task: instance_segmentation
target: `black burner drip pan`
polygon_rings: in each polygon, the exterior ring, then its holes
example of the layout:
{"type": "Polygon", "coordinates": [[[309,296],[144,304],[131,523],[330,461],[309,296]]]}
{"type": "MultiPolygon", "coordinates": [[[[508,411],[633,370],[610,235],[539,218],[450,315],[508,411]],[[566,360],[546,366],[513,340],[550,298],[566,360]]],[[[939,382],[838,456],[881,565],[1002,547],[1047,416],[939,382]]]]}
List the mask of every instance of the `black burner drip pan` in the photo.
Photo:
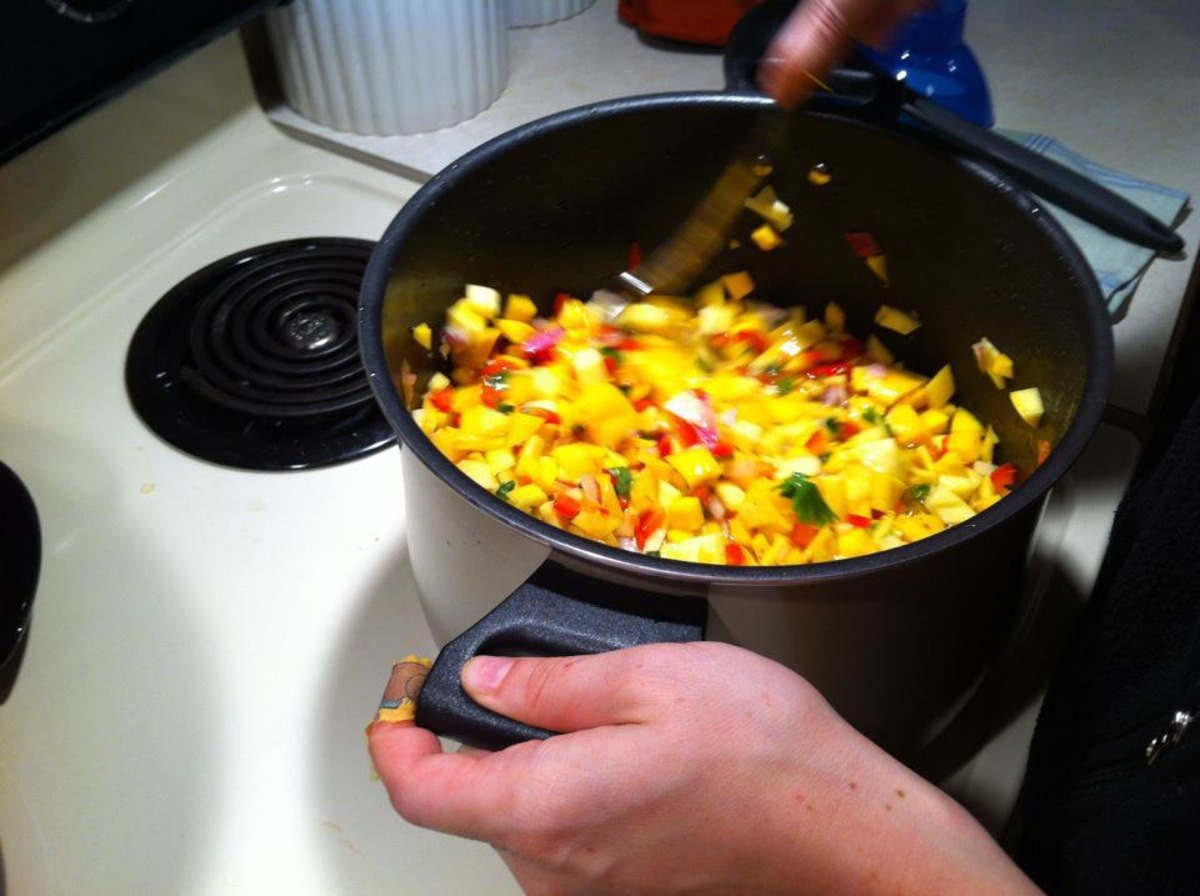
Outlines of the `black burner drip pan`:
{"type": "Polygon", "coordinates": [[[357,295],[373,242],[342,238],[313,238],[279,242],[250,248],[213,262],[175,286],[154,305],[135,331],[126,360],[126,388],[136,412],[154,433],[186,453],[224,466],[261,471],[297,470],[331,465],[359,458],[394,443],[395,437],[374,400],[358,351],[357,295]]]}

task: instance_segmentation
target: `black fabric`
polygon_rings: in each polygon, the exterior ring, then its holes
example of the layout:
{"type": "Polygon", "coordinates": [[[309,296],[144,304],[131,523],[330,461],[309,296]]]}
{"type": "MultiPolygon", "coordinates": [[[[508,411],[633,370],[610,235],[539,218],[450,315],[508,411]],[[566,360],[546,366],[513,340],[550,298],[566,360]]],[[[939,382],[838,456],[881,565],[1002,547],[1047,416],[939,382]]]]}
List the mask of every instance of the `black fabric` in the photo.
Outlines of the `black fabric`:
{"type": "Polygon", "coordinates": [[[1047,695],[1035,730],[1020,808],[1021,833],[1014,855],[1029,874],[1050,894],[1200,894],[1200,405],[1197,401],[1177,430],[1174,440],[1152,473],[1133,485],[1117,514],[1105,563],[1074,640],[1064,656],[1047,695]],[[1156,736],[1166,733],[1177,710],[1198,716],[1175,745],[1166,747],[1152,764],[1146,762],[1146,748],[1156,736]]]}

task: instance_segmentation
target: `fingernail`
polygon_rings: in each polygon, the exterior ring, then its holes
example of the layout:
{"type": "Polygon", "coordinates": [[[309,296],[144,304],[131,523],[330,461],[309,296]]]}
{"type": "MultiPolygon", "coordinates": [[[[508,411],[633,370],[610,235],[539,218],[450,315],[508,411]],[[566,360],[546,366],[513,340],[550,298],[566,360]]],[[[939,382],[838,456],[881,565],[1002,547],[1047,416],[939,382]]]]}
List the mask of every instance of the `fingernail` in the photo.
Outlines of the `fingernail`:
{"type": "Polygon", "coordinates": [[[507,657],[489,656],[477,656],[472,659],[463,667],[463,678],[464,686],[477,694],[488,694],[496,692],[513,665],[513,660],[507,657]]]}
{"type": "Polygon", "coordinates": [[[432,663],[430,659],[414,655],[410,655],[394,664],[378,710],[373,720],[368,726],[368,731],[377,722],[412,722],[415,718],[417,700],[432,663]]]}

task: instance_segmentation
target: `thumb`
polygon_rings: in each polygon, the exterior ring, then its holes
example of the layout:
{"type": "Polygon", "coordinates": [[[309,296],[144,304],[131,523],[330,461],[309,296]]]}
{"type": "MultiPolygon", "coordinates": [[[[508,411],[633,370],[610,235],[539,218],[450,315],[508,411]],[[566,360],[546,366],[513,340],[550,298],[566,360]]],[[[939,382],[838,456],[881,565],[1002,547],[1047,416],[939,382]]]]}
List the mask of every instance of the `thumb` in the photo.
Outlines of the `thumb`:
{"type": "Polygon", "coordinates": [[[646,720],[645,689],[636,686],[644,665],[643,648],[630,648],[591,655],[549,658],[478,656],[469,661],[463,669],[462,682],[469,696],[485,708],[525,723],[560,733],[646,720]]]}

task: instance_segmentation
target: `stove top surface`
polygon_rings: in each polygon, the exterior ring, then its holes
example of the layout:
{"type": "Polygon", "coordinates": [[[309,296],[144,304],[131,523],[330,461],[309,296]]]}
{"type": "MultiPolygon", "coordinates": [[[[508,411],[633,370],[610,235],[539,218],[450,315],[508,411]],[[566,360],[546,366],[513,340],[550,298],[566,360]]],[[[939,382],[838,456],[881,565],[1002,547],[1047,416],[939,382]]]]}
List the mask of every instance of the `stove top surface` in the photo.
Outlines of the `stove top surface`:
{"type": "MultiPolygon", "coordinates": [[[[0,846],[5,891],[20,894],[284,892],[517,892],[499,858],[482,845],[411,828],[395,815],[370,767],[363,734],[396,657],[435,649],[416,600],[406,553],[398,449],[386,447],[348,462],[283,473],[233,468],[186,452],[151,431],[135,411],[125,389],[126,351],[143,318],[178,284],[206,266],[253,247],[333,233],[368,246],[417,185],[285,138],[263,120],[246,92],[244,108],[223,112],[185,147],[164,150],[144,176],[113,180],[77,217],[51,228],[31,200],[29,227],[48,236],[0,271],[0,298],[7,326],[0,355],[0,457],[22,477],[38,507],[45,556],[26,645],[0,713],[0,846]]],[[[114,125],[213,91],[212,59],[227,64],[236,41],[116,105],[61,136],[95,146],[114,125]]],[[[70,153],[57,138],[1,172],[14,179],[70,153]]],[[[19,198],[24,187],[3,181],[4,195],[19,198]]]]}

